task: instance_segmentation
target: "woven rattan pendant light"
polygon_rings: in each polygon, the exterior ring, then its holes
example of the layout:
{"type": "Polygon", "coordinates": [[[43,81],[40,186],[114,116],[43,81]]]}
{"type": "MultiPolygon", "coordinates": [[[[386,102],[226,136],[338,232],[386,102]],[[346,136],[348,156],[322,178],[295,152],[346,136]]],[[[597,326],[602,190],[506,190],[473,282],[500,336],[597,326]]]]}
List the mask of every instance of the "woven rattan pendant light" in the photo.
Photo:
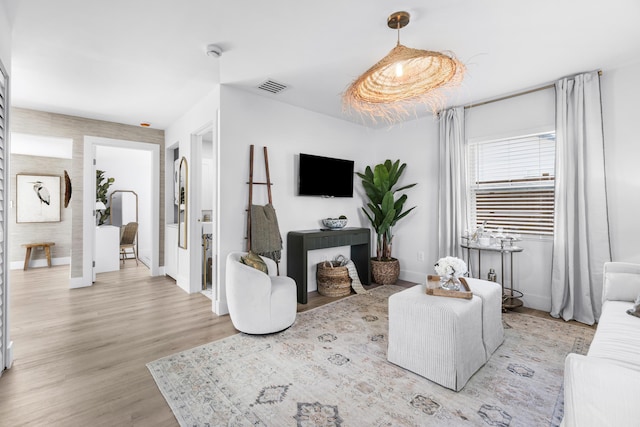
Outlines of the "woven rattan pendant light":
{"type": "Polygon", "coordinates": [[[443,90],[458,86],[463,78],[466,67],[451,54],[410,48],[400,44],[399,31],[410,22],[409,12],[396,12],[389,16],[387,23],[389,27],[398,31],[398,43],[386,56],[355,80],[343,95],[343,104],[346,111],[353,110],[374,119],[381,119],[391,122],[399,120],[414,113],[417,105],[425,105],[434,113],[444,106],[444,95],[443,90]]]}

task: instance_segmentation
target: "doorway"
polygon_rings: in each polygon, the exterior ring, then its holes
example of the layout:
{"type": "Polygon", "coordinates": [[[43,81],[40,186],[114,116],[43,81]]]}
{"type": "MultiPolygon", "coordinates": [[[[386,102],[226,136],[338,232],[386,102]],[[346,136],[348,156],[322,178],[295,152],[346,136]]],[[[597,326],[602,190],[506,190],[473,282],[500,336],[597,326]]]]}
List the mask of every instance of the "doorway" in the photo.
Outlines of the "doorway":
{"type": "Polygon", "coordinates": [[[214,230],[213,223],[215,182],[214,155],[214,134],[211,128],[203,134],[199,136],[199,144],[201,145],[200,196],[200,204],[202,235],[202,293],[214,301],[213,289],[215,289],[214,248],[214,230]]]}
{"type": "MultiPolygon", "coordinates": [[[[140,259],[149,267],[150,275],[155,276],[159,274],[159,168],[159,155],[160,145],[154,144],[86,136],[84,141],[83,206],[83,249],[85,254],[93,254],[95,249],[95,233],[96,229],[94,213],[95,209],[96,187],[95,172],[99,163],[98,156],[103,157],[103,162],[106,157],[114,156],[122,161],[124,150],[129,150],[126,155],[131,155],[135,153],[149,165],[147,172],[142,171],[139,167],[125,168],[117,172],[123,181],[119,188],[111,187],[110,192],[116,189],[133,190],[133,186],[140,185],[139,190],[148,194],[148,202],[140,202],[139,208],[140,212],[145,211],[144,217],[147,218],[145,228],[141,227],[140,238],[140,244],[145,240],[145,248],[140,259]],[[135,184],[136,179],[140,180],[142,184],[135,184]],[[132,188],[123,188],[128,186],[132,188]]],[[[82,286],[90,286],[93,280],[93,256],[84,256],[82,286]]],[[[108,164],[114,165],[108,162],[101,165],[108,164]]]]}

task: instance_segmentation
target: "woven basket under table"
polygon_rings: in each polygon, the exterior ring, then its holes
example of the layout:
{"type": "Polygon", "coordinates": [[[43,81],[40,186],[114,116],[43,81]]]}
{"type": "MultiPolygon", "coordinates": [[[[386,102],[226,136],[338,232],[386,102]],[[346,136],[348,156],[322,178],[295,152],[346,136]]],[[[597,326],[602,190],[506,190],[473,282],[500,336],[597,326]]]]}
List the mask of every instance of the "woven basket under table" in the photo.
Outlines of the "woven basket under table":
{"type": "Polygon", "coordinates": [[[332,297],[340,297],[349,295],[351,292],[351,279],[346,266],[340,266],[340,263],[333,261],[325,261],[317,265],[317,279],[318,291],[320,295],[332,297]]]}

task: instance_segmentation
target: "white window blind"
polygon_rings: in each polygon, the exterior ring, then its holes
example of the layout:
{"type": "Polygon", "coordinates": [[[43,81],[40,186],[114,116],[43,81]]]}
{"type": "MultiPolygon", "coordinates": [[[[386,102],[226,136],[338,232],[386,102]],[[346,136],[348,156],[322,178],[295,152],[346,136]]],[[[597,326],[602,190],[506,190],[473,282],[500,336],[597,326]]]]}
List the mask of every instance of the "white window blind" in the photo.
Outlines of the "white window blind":
{"type": "Polygon", "coordinates": [[[555,131],[531,136],[468,143],[468,169],[472,223],[479,227],[485,220],[488,228],[503,227],[505,231],[522,234],[553,235],[554,192],[555,131]]]}

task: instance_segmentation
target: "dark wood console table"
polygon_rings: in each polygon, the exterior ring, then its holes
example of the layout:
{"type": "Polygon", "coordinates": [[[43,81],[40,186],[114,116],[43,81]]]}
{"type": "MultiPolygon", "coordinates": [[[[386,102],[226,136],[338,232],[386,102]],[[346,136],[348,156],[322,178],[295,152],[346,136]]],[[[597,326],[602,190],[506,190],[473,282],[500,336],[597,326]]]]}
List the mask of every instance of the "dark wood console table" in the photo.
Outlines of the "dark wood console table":
{"type": "Polygon", "coordinates": [[[351,252],[350,257],[355,265],[362,283],[366,285],[370,284],[370,229],[366,228],[349,228],[335,230],[319,230],[290,231],[287,236],[287,275],[295,280],[297,287],[297,298],[299,303],[307,304],[307,269],[308,250],[345,246],[351,246],[351,252]]]}

